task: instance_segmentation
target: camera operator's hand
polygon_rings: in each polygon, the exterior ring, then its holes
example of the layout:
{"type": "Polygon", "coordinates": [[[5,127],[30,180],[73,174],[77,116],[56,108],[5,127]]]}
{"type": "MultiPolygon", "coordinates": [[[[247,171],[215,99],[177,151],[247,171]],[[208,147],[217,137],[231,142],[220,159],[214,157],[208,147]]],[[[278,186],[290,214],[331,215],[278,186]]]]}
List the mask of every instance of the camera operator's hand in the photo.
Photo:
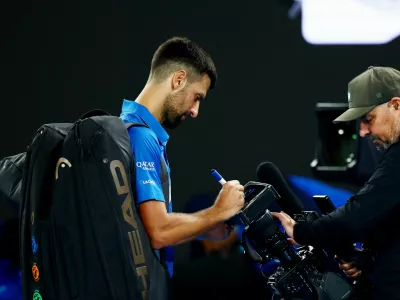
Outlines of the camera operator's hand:
{"type": "Polygon", "coordinates": [[[234,216],[244,205],[244,187],[236,180],[232,180],[234,181],[229,181],[224,184],[213,206],[221,215],[224,220],[226,220],[234,216]]]}
{"type": "Polygon", "coordinates": [[[343,270],[346,275],[350,278],[356,278],[360,276],[362,272],[361,270],[357,269],[354,262],[347,262],[341,259],[340,257],[336,256],[335,255],[335,259],[339,264],[339,268],[343,270]]]}
{"type": "Polygon", "coordinates": [[[296,223],[290,216],[282,211],[281,213],[273,212],[271,213],[273,217],[279,220],[286,233],[289,237],[288,241],[292,244],[294,245],[298,245],[298,244],[294,239],[293,233],[294,231],[294,227],[296,223]]]}

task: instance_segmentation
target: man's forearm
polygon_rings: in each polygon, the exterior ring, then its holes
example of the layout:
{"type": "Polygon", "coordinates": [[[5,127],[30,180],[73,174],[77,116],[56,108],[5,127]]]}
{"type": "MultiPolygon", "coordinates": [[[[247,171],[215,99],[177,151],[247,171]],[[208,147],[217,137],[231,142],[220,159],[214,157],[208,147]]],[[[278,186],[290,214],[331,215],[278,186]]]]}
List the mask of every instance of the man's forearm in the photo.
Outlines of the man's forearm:
{"type": "Polygon", "coordinates": [[[192,240],[207,231],[220,222],[225,221],[222,215],[213,207],[206,209],[192,214],[178,213],[171,213],[167,214],[165,220],[158,228],[154,228],[149,234],[151,239],[153,248],[158,249],[167,246],[180,244],[192,240]]]}

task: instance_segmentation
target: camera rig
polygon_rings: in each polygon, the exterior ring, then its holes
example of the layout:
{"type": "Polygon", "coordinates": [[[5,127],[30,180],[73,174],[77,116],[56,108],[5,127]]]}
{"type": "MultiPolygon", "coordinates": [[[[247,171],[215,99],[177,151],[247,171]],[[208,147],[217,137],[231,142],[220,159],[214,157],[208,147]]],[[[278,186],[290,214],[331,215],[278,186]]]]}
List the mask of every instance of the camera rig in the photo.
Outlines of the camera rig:
{"type": "MultiPolygon", "coordinates": [[[[338,272],[332,271],[329,267],[328,257],[324,249],[316,249],[310,246],[302,246],[297,248],[289,243],[285,234],[279,227],[278,223],[267,208],[280,197],[276,190],[269,184],[250,181],[245,186],[245,205],[238,215],[246,227],[243,233],[241,243],[247,256],[253,261],[260,264],[266,264],[275,259],[279,260],[279,266],[275,272],[266,277],[268,286],[278,295],[284,299],[292,299],[345,300],[356,299],[356,294],[351,284],[338,272]]],[[[315,211],[304,211],[294,216],[295,222],[308,222],[320,218],[315,211]]]]}

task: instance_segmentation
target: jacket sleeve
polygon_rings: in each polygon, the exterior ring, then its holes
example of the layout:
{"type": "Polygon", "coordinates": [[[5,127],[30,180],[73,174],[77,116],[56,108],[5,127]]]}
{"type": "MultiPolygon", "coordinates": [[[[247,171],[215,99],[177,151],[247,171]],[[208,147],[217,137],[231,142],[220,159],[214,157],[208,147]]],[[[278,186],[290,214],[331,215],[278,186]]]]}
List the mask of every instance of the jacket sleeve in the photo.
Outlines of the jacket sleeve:
{"type": "Polygon", "coordinates": [[[323,247],[336,248],[345,243],[363,242],[367,233],[369,232],[380,223],[397,213],[400,219],[400,194],[399,190],[400,182],[398,175],[400,171],[400,145],[397,143],[389,148],[381,162],[370,179],[360,191],[360,192],[349,199],[346,204],[335,211],[315,221],[308,223],[299,223],[294,226],[294,238],[299,244],[310,245],[316,247],[323,247]]]}
{"type": "Polygon", "coordinates": [[[310,223],[299,223],[294,226],[294,238],[298,243],[318,247],[336,247],[343,243],[353,243],[359,241],[363,241],[366,233],[372,229],[379,223],[387,218],[395,211],[399,211],[400,198],[397,194],[399,188],[389,187],[383,190],[377,189],[364,194],[356,195],[350,198],[346,204],[330,214],[310,223]]]}

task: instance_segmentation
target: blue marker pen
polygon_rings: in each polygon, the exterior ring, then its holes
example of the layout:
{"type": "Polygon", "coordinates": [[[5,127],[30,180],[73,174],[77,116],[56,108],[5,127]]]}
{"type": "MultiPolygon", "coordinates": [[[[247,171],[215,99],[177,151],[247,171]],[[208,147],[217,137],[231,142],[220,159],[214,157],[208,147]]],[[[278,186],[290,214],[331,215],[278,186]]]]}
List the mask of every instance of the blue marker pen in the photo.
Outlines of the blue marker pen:
{"type": "Polygon", "coordinates": [[[218,182],[222,185],[223,185],[227,182],[226,181],[215,169],[212,169],[211,172],[211,174],[217,182],[218,182]]]}

